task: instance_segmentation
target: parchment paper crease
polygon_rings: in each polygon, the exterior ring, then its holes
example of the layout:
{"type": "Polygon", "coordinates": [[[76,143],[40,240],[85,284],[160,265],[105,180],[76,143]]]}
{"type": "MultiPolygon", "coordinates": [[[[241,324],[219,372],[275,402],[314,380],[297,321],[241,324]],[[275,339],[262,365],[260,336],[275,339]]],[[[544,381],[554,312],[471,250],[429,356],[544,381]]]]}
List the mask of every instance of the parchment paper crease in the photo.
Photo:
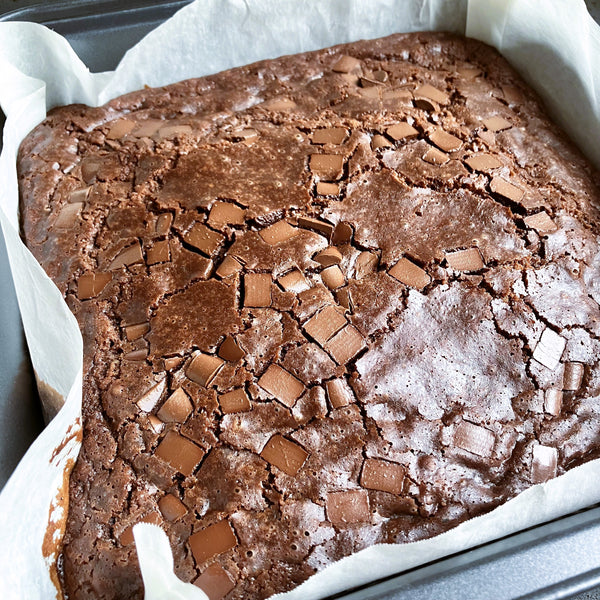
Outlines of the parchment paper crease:
{"type": "MultiPolygon", "coordinates": [[[[75,321],[58,292],[20,240],[18,233],[18,198],[15,163],[17,147],[28,131],[44,118],[47,107],[76,102],[98,105],[120,94],[148,85],[162,85],[263,59],[391,33],[424,30],[447,30],[475,37],[497,47],[543,97],[553,117],[565,128],[592,162],[600,167],[600,107],[596,91],[600,88],[600,30],[587,13],[583,0],[278,0],[197,0],[149,35],[127,54],[115,72],[91,75],[63,38],[35,24],[0,23],[0,103],[7,116],[0,166],[0,218],[36,376],[66,399],[66,404],[29,450],[0,495],[0,597],[4,599],[49,599],[57,596],[48,566],[56,559],[65,512],[59,500],[65,467],[77,456],[81,392],[82,343],[75,321]]],[[[535,486],[489,514],[467,522],[436,538],[403,546],[377,545],[332,565],[281,598],[315,599],[406,569],[556,517],[600,501],[600,461],[592,461],[542,486],[535,486]]],[[[204,599],[205,595],[196,587],[180,582],[174,577],[165,536],[158,527],[140,525],[133,529],[149,600],[161,598],[204,599]]]]}

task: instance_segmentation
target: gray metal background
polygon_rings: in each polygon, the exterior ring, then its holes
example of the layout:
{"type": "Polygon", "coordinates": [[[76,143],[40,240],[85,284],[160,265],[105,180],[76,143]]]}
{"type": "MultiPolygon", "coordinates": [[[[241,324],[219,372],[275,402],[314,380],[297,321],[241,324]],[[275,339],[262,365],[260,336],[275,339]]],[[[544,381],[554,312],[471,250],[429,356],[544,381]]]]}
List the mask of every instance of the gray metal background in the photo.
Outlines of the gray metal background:
{"type": "MultiPolygon", "coordinates": [[[[388,599],[412,598],[422,600],[534,599],[555,600],[562,598],[577,600],[600,600],[600,508],[594,508],[450,558],[417,569],[379,584],[344,596],[345,600],[388,599]]],[[[0,490],[29,446],[43,426],[33,375],[18,312],[18,308],[7,260],[5,245],[0,232],[0,490]]],[[[104,2],[109,12],[90,19],[85,16],[95,13],[94,2],[75,3],[82,18],[70,19],[74,7],[65,2],[54,27],[66,36],[85,62],[95,71],[113,69],[123,52],[162,20],[168,17],[182,2],[163,2],[159,8],[157,0],[136,0],[127,2],[104,2]]],[[[0,0],[0,15],[35,5],[40,5],[36,12],[40,20],[47,21],[44,14],[51,7],[54,15],[61,2],[32,0],[0,0]]],[[[585,0],[595,20],[600,21],[600,0],[585,0]]]]}

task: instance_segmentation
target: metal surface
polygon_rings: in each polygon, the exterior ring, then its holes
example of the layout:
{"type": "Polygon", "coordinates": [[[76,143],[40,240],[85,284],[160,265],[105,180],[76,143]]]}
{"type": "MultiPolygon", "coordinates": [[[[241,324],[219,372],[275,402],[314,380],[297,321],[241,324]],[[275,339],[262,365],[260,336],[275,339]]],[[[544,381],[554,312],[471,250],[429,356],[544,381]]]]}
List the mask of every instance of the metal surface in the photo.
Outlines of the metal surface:
{"type": "MultiPolygon", "coordinates": [[[[188,4],[191,0],[178,0],[167,2],[161,2],[157,0],[136,0],[127,2],[111,0],[80,0],[75,2],[51,2],[18,8],[12,3],[13,9],[2,16],[0,20],[23,21],[31,21],[43,24],[66,37],[73,48],[86,65],[94,72],[106,71],[114,69],[125,52],[149,32],[172,15],[179,9],[188,4]]],[[[9,3],[3,2],[0,7],[9,3]]]]}
{"type": "MultiPolygon", "coordinates": [[[[580,600],[600,600],[600,508],[592,508],[483,546],[415,569],[377,584],[337,597],[346,600],[398,600],[402,599],[435,600],[523,599],[554,600],[569,598],[580,600]]],[[[121,2],[109,1],[49,2],[33,7],[34,0],[15,1],[0,0],[0,15],[0,20],[27,20],[43,23],[65,36],[92,71],[113,69],[125,51],[152,29],[188,2],[184,0],[173,2],[121,2]]],[[[3,240],[0,233],[0,489],[31,442],[42,428],[42,420],[23,334],[3,240]]],[[[597,21],[600,17],[600,0],[588,0],[587,5],[597,21]]]]}
{"type": "MultiPolygon", "coordinates": [[[[439,561],[350,594],[339,596],[340,600],[398,600],[402,599],[435,600],[501,600],[518,599],[554,600],[570,598],[575,594],[600,586],[600,523],[600,508],[594,508],[539,526],[492,543],[439,561]]],[[[591,593],[586,598],[595,598],[591,593]]]]}
{"type": "Polygon", "coordinates": [[[43,427],[43,422],[32,369],[26,347],[25,338],[20,319],[18,306],[8,262],[4,240],[0,232],[0,489],[17,465],[19,460],[43,427]]]}

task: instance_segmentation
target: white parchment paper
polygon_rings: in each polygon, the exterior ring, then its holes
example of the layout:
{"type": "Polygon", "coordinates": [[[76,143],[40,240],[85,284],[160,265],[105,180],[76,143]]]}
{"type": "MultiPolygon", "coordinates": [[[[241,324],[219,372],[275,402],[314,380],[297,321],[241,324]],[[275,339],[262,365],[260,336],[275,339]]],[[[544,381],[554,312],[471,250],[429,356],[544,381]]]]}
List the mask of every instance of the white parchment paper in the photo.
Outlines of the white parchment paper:
{"type": "MultiPolygon", "coordinates": [[[[63,38],[35,24],[0,23],[0,103],[7,116],[0,166],[0,218],[36,376],[66,400],[62,410],[31,447],[0,495],[0,598],[48,600],[58,595],[49,573],[61,536],[65,467],[77,456],[81,393],[82,344],[77,325],[60,294],[19,239],[18,231],[18,199],[15,162],[18,144],[51,106],[79,102],[97,106],[120,94],[148,85],[162,85],[263,59],[396,32],[442,30],[463,33],[491,44],[500,50],[544,98],[554,118],[567,130],[591,161],[600,167],[600,108],[596,90],[600,90],[600,30],[587,13],[583,0],[234,0],[197,0],[149,35],[127,54],[115,72],[91,75],[63,38]]],[[[556,517],[600,501],[600,461],[589,462],[546,484],[534,487],[489,514],[467,522],[436,538],[411,544],[374,546],[334,564],[281,598],[315,599],[406,569],[556,517]]],[[[133,528],[149,600],[161,598],[204,599],[205,595],[196,587],[175,581],[165,536],[158,527],[139,525],[133,528]]]]}

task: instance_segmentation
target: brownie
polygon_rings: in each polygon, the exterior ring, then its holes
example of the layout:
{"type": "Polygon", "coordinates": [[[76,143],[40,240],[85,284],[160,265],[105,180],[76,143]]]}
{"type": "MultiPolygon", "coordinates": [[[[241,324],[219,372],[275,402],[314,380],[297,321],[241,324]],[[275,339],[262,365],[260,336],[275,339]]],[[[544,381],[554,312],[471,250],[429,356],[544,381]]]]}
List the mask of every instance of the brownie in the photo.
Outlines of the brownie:
{"type": "Polygon", "coordinates": [[[67,598],[142,598],[143,590],[132,533],[134,523],[161,524],[171,540],[178,576],[203,588],[211,599],[262,599],[292,588],[332,562],[375,543],[403,543],[434,536],[600,454],[600,296],[598,223],[600,200],[597,175],[545,112],[540,101],[496,51],[481,43],[442,33],[418,33],[360,42],[250,65],[207,77],[128,94],[96,109],[78,105],[56,108],[21,144],[19,162],[23,239],[60,289],[79,323],[84,341],[83,446],[70,478],[70,501],[61,559],[61,578],[67,598]]]}

